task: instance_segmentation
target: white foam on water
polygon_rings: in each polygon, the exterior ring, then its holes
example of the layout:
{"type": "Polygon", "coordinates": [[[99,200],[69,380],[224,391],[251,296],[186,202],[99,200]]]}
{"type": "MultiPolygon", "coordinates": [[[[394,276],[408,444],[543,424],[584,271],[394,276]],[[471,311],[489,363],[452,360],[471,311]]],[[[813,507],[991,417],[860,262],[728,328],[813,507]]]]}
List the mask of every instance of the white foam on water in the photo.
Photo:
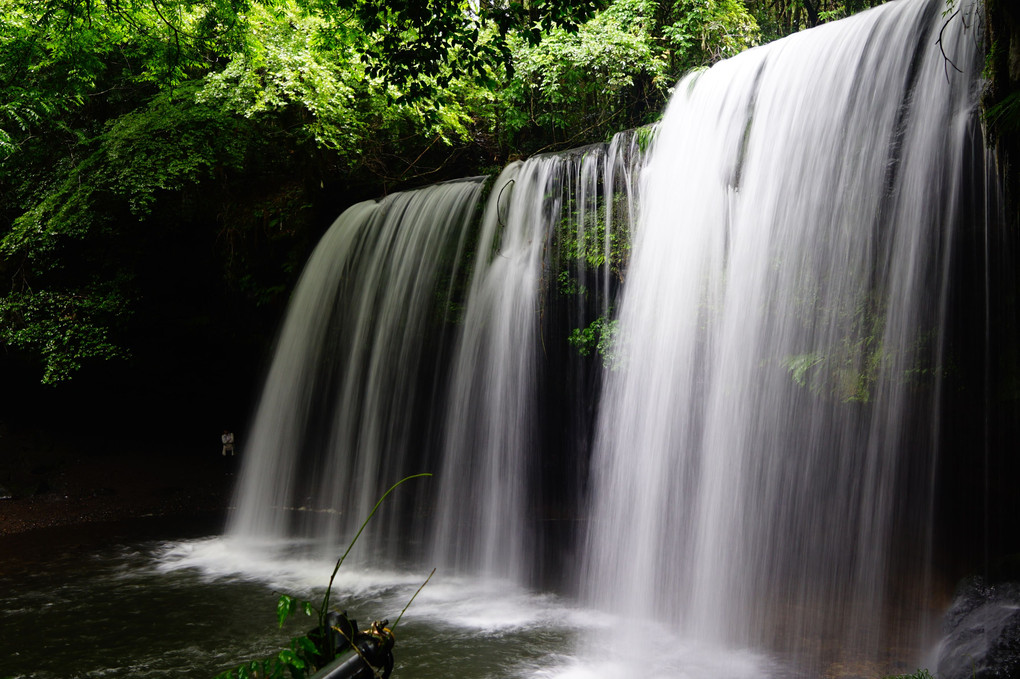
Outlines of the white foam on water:
{"type": "MultiPolygon", "coordinates": [[[[535,593],[506,581],[444,576],[437,573],[421,590],[406,615],[407,620],[417,619],[430,623],[488,632],[533,628],[554,623],[568,627],[584,627],[590,615],[567,606],[564,600],[551,594],[535,593]]],[[[300,541],[243,540],[230,537],[214,537],[164,543],[155,550],[153,568],[160,572],[195,570],[207,581],[239,580],[260,582],[274,589],[289,592],[308,592],[325,588],[336,562],[299,555],[305,544],[300,541]]],[[[338,570],[333,591],[342,596],[379,599],[387,605],[387,610],[399,611],[429,576],[428,572],[351,568],[344,565],[338,570]]]]}
{"type": "MultiPolygon", "coordinates": [[[[156,550],[154,567],[162,573],[190,569],[200,572],[205,580],[231,579],[261,582],[274,589],[289,592],[306,592],[324,588],[337,562],[328,559],[308,557],[302,554],[302,548],[308,546],[304,540],[248,540],[229,537],[214,537],[203,539],[164,543],[156,550]]],[[[371,596],[396,588],[403,588],[420,584],[424,579],[424,575],[377,569],[367,570],[342,567],[335,578],[334,590],[353,596],[371,596]]]]}
{"type": "MultiPolygon", "coordinates": [[[[518,644],[529,647],[532,657],[485,676],[539,679],[630,679],[638,672],[651,679],[756,679],[769,676],[772,665],[765,657],[746,650],[727,649],[676,636],[669,628],[640,619],[631,619],[577,606],[573,601],[553,594],[531,591],[510,581],[435,574],[417,595],[404,616],[401,626],[414,622],[419,631],[423,626],[444,643],[455,644],[468,637],[476,652],[485,655],[486,644],[518,644]],[[572,647],[572,639],[585,639],[579,647],[572,647]]],[[[273,589],[295,593],[322,591],[335,562],[298,556],[305,545],[298,541],[246,541],[226,536],[161,543],[152,554],[152,569],[164,573],[195,571],[206,581],[260,582],[273,589]]],[[[340,569],[334,587],[335,601],[347,598],[394,616],[404,607],[429,575],[424,572],[349,568],[340,569]]],[[[413,678],[413,661],[403,674],[413,678]]]]}
{"type": "Polygon", "coordinates": [[[774,675],[776,664],[761,654],[745,649],[736,649],[713,645],[677,636],[667,629],[646,623],[617,619],[611,628],[607,629],[598,637],[601,641],[577,655],[562,655],[544,659],[540,666],[522,668],[518,676],[533,679],[632,679],[637,676],[649,679],[761,679],[774,675]]]}

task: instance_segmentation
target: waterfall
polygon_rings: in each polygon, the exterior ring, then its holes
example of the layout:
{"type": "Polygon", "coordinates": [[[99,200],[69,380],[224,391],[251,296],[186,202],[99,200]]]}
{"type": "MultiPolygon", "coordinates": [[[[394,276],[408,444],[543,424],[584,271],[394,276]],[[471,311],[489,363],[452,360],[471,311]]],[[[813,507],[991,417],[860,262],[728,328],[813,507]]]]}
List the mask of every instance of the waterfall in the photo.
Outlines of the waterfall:
{"type": "Polygon", "coordinates": [[[591,400],[576,400],[594,381],[582,379],[571,392],[574,414],[543,413],[539,402],[561,376],[580,372],[541,369],[557,352],[566,364],[580,362],[555,324],[582,328],[607,307],[620,282],[610,263],[616,223],[625,239],[639,160],[639,135],[627,131],[609,142],[511,164],[492,185],[480,224],[474,215],[485,181],[477,179],[432,186],[353,206],[341,215],[320,242],[306,266],[290,304],[250,434],[227,533],[245,540],[307,538],[315,552],[329,553],[353,534],[387,487],[406,475],[432,471],[436,478],[396,494],[362,540],[376,559],[428,558],[448,571],[480,575],[526,584],[549,574],[548,561],[565,557],[543,554],[542,544],[557,540],[543,526],[548,507],[574,515],[579,511],[583,468],[570,470],[589,447],[583,439],[564,463],[544,460],[543,419],[583,437],[590,428],[591,400]],[[574,477],[571,493],[544,477],[552,470],[555,478],[574,477]],[[544,334],[559,332],[560,346],[544,347],[544,334]],[[563,299],[572,300],[562,320],[563,299]]]}
{"type": "MultiPolygon", "coordinates": [[[[576,378],[578,370],[565,370],[554,379],[548,375],[551,353],[564,350],[563,333],[551,333],[561,346],[547,347],[544,337],[550,331],[554,309],[565,298],[573,301],[567,312],[570,327],[582,326],[600,307],[604,312],[612,295],[611,253],[614,221],[621,209],[612,196],[622,201],[623,233],[628,232],[634,176],[640,164],[637,135],[623,132],[608,145],[595,145],[563,154],[544,155],[509,165],[494,184],[480,230],[473,275],[451,376],[434,537],[434,561],[448,568],[527,584],[533,581],[541,565],[542,519],[550,514],[550,494],[563,495],[564,487],[542,490],[551,468],[543,459],[553,446],[543,442],[540,401],[565,373],[576,378]]],[[[583,412],[556,413],[565,429],[585,429],[583,412]]],[[[584,392],[574,391],[574,404],[584,392]]]]}
{"type": "MultiPolygon", "coordinates": [[[[304,269],[289,306],[247,444],[228,533],[249,538],[310,538],[328,554],[351,537],[384,490],[405,475],[429,470],[429,406],[441,391],[445,326],[469,230],[482,189],[482,179],[446,183],[355,205],[340,216],[319,243],[304,269]]],[[[394,495],[391,522],[406,516],[419,497],[414,491],[394,495]]]]}
{"type": "Polygon", "coordinates": [[[519,581],[530,536],[525,524],[527,474],[530,454],[535,446],[535,419],[537,347],[537,303],[543,256],[551,232],[545,202],[541,199],[558,164],[556,158],[536,158],[522,174],[520,164],[511,165],[500,175],[484,218],[461,336],[453,369],[451,398],[447,412],[447,444],[440,474],[441,487],[435,545],[439,564],[519,581]]]}
{"type": "MultiPolygon", "coordinates": [[[[434,479],[397,493],[365,539],[377,564],[409,559],[451,573],[531,587],[564,586],[586,605],[627,619],[608,644],[602,628],[584,652],[633,669],[649,652],[644,621],[679,637],[725,648],[767,649],[793,674],[837,674],[836,665],[886,659],[923,634],[933,547],[930,532],[952,339],[947,330],[960,234],[981,221],[984,151],[977,119],[980,13],[970,6],[944,17],[939,0],[900,0],[741,54],[681,80],[658,128],[617,135],[611,142],[511,163],[497,178],[451,182],[356,205],[340,216],[315,251],[293,296],[248,443],[228,533],[239,538],[304,539],[327,551],[351,537],[384,489],[407,474],[432,471],[434,479]]],[[[648,675],[688,676],[674,667],[648,675]]]]}
{"type": "Polygon", "coordinates": [[[889,611],[923,611],[930,543],[932,476],[937,460],[949,277],[969,169],[981,163],[975,114],[979,63],[972,10],[947,23],[936,1],[892,3],[749,51],[681,81],[666,112],[645,169],[640,218],[619,320],[622,366],[607,374],[593,465],[592,519],[583,584],[589,602],[620,613],[665,622],[689,636],[730,646],[769,646],[809,664],[868,658],[919,631],[889,611]]]}

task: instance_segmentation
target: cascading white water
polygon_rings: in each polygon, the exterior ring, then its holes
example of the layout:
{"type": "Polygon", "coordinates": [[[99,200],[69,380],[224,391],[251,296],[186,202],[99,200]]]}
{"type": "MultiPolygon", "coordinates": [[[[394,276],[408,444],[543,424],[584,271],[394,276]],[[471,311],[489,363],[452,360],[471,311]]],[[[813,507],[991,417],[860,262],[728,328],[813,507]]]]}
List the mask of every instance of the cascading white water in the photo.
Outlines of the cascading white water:
{"type": "MultiPolygon", "coordinates": [[[[427,433],[421,430],[423,404],[432,403],[441,387],[441,341],[450,291],[482,187],[481,179],[442,184],[353,206],[337,219],[315,250],[293,295],[250,435],[228,533],[247,538],[308,537],[325,551],[350,538],[385,489],[406,475],[427,470],[427,433]]],[[[400,506],[413,503],[413,490],[394,497],[391,521],[404,516],[400,506]]]]}
{"type": "Polygon", "coordinates": [[[588,265],[584,253],[609,251],[615,214],[626,207],[639,154],[634,134],[621,134],[608,146],[598,145],[561,155],[543,156],[507,167],[492,189],[473,253],[466,245],[481,184],[479,180],[443,184],[356,205],[339,217],[310,258],[290,306],[249,440],[228,533],[241,538],[310,538],[317,549],[328,552],[354,532],[385,489],[405,475],[426,471],[437,476],[414,491],[404,489],[387,503],[386,519],[376,519],[367,542],[376,555],[425,554],[447,570],[526,583],[534,572],[540,541],[533,503],[542,502],[538,403],[540,363],[549,357],[542,343],[543,306],[558,272],[592,286],[591,295],[571,295],[590,301],[569,313],[571,327],[587,325],[611,287],[608,255],[588,265]],[[473,267],[463,310],[450,295],[467,260],[473,267]],[[565,237],[573,244],[558,243],[564,220],[577,220],[565,237]],[[606,201],[604,186],[615,186],[617,199],[606,201]],[[425,535],[432,535],[431,548],[420,546],[425,535]],[[559,246],[573,254],[553,252],[559,246]]]}
{"type": "MultiPolygon", "coordinates": [[[[786,672],[827,673],[831,663],[873,660],[902,640],[916,641],[924,596],[945,343],[944,319],[960,209],[970,198],[964,173],[982,163],[975,117],[978,17],[969,8],[945,25],[938,0],[904,0],[737,56],[680,82],[645,163],[633,133],[608,144],[514,163],[495,181],[477,234],[469,226],[482,189],[480,180],[444,184],[353,207],[340,218],[314,253],[293,299],[246,451],[229,533],[243,537],[308,537],[326,551],[350,537],[385,488],[407,474],[430,470],[435,479],[395,495],[374,527],[377,565],[413,551],[444,572],[529,584],[546,580],[548,562],[562,565],[588,604],[654,625],[663,635],[724,646],[766,648],[792,659],[786,672]],[[605,341],[615,314],[616,334],[592,446],[593,361],[584,362],[563,340],[574,331],[579,349],[589,351],[583,331],[600,325],[605,341]],[[571,541],[579,525],[588,526],[583,555],[573,555],[571,541]],[[629,229],[636,219],[633,259],[623,271],[629,229]],[[622,308],[615,300],[627,274],[622,308]]],[[[649,654],[644,624],[626,624],[608,643],[603,629],[589,650],[601,677],[628,676],[649,654]]],[[[727,676],[726,661],[690,662],[684,649],[649,676],[727,676]]],[[[740,661],[731,676],[756,676],[758,664],[740,661]]]]}
{"type": "Polygon", "coordinates": [[[591,603],[628,615],[664,621],[689,636],[730,646],[763,645],[791,653],[803,671],[819,671],[824,663],[875,658],[880,650],[918,632],[897,627],[887,614],[893,599],[916,620],[922,607],[936,446],[945,305],[954,234],[975,132],[977,41],[972,9],[945,24],[939,1],[905,0],[750,51],[681,81],[662,122],[644,173],[640,219],[620,317],[620,368],[608,374],[594,462],[592,518],[583,586],[591,603]]]}
{"type": "Polygon", "coordinates": [[[441,487],[434,545],[439,564],[519,581],[531,537],[524,522],[528,454],[534,447],[534,421],[538,282],[549,223],[541,201],[533,201],[533,191],[546,192],[556,160],[549,157],[532,163],[529,172],[521,173],[521,163],[511,165],[499,176],[485,215],[458,351],[453,368],[451,396],[446,418],[447,441],[439,480],[441,487]]]}
{"type": "MultiPolygon", "coordinates": [[[[532,579],[540,530],[536,525],[542,502],[541,478],[539,395],[543,364],[550,358],[543,337],[546,297],[563,274],[584,285],[590,274],[595,287],[590,297],[596,301],[600,287],[608,297],[610,270],[608,253],[592,267],[585,256],[591,250],[603,252],[611,246],[614,200],[606,200],[606,186],[629,205],[631,178],[639,161],[634,134],[622,134],[607,147],[598,145],[561,155],[547,155],[512,164],[503,171],[491,191],[474,258],[474,269],[452,373],[446,416],[446,438],[438,476],[439,490],[433,544],[434,561],[449,569],[522,583],[532,579]],[[592,225],[601,220],[601,233],[592,225]],[[557,246],[570,252],[553,253],[557,246]],[[556,271],[557,264],[572,270],[556,271]]],[[[579,301],[570,314],[573,327],[590,322],[582,303],[589,295],[569,293],[579,301]]]]}

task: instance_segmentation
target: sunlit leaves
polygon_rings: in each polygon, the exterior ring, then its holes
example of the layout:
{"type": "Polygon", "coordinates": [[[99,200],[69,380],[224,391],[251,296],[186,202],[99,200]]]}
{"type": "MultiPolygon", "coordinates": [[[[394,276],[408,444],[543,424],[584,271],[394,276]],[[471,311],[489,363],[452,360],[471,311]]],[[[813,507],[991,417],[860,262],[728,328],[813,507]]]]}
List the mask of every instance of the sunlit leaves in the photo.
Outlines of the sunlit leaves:
{"type": "Polygon", "coordinates": [[[522,33],[510,38],[515,73],[504,94],[505,107],[504,130],[550,133],[562,130],[568,143],[581,143],[603,138],[608,132],[648,122],[640,114],[661,109],[671,88],[683,72],[735,54],[758,42],[758,25],[739,0],[676,0],[670,3],[653,0],[617,0],[573,31],[553,30],[537,45],[531,44],[522,33]]]}
{"type": "Polygon", "coordinates": [[[531,45],[523,36],[512,39],[514,74],[504,95],[506,110],[504,124],[508,131],[533,130],[573,132],[566,139],[571,139],[580,131],[594,132],[593,138],[603,138],[607,129],[619,129],[638,122],[622,116],[628,109],[645,110],[650,101],[661,102],[661,95],[667,86],[664,54],[656,47],[653,35],[655,3],[649,0],[619,0],[575,31],[553,30],[539,45],[531,45]]]}
{"type": "Polygon", "coordinates": [[[760,32],[756,21],[739,0],[676,0],[672,4],[669,18],[661,30],[674,53],[674,62],[681,71],[710,64],[738,53],[758,43],[760,32]]]}
{"type": "MultiPolygon", "coordinates": [[[[310,601],[296,599],[286,594],[282,594],[277,601],[276,613],[279,626],[282,628],[287,620],[298,611],[302,611],[305,615],[310,616],[314,613],[314,608],[310,601]]],[[[300,646],[313,652],[315,651],[314,645],[306,638],[302,638],[300,646]]]]}
{"type": "Polygon", "coordinates": [[[65,380],[82,367],[84,362],[97,359],[106,360],[126,357],[127,351],[110,339],[110,326],[126,313],[126,301],[114,287],[100,284],[85,289],[68,292],[27,291],[10,294],[0,299],[0,342],[37,355],[44,366],[42,382],[52,384],[65,380]]]}
{"type": "MultiPolygon", "coordinates": [[[[488,84],[492,66],[501,65],[511,74],[513,67],[507,40],[509,35],[519,35],[532,45],[537,44],[545,33],[558,29],[573,30],[606,3],[595,0],[582,0],[566,3],[555,0],[510,1],[504,2],[461,0],[395,0],[385,3],[356,0],[339,0],[338,6],[349,11],[366,33],[372,37],[363,56],[370,74],[395,85],[405,100],[429,95],[436,87],[445,88],[457,77],[475,77],[488,84]]],[[[320,5],[325,16],[333,13],[320,5]]]]}
{"type": "MultiPolygon", "coordinates": [[[[137,235],[152,228],[168,239],[181,206],[203,204],[202,226],[229,255],[222,278],[258,304],[279,297],[288,278],[245,249],[253,241],[276,244],[304,228],[323,187],[376,183],[381,193],[395,186],[424,181],[469,156],[492,164],[513,153],[604,139],[612,131],[642,123],[663,104],[679,63],[703,62],[735,51],[747,43],[739,0],[576,0],[395,0],[386,3],[349,0],[0,0],[0,250],[11,296],[27,290],[56,295],[93,295],[92,276],[135,266],[137,235]],[[278,190],[246,201],[253,177],[278,190]]],[[[64,314],[63,319],[83,323],[77,340],[68,340],[68,326],[48,322],[44,313],[61,313],[56,304],[40,305],[34,313],[6,314],[0,342],[42,355],[44,346],[97,357],[116,355],[105,346],[137,296],[130,276],[120,279],[121,312],[64,314]],[[94,350],[73,349],[74,342],[93,342],[94,350]]],[[[71,374],[78,361],[47,375],[71,374]]]]}

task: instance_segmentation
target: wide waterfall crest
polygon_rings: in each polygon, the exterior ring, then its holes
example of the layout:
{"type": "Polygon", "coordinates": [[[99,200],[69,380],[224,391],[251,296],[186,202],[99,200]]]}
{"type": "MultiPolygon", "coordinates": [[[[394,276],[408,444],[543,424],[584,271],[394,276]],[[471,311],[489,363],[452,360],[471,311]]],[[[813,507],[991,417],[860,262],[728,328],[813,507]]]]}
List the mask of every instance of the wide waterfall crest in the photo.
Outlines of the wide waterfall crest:
{"type": "Polygon", "coordinates": [[[788,674],[821,675],[858,661],[879,668],[902,643],[914,648],[926,632],[932,514],[947,345],[945,325],[959,230],[981,205],[983,148],[975,113],[979,83],[978,10],[969,6],[947,23],[938,0],[902,0],[741,54],[682,80],[657,129],[624,133],[605,144],[513,162],[497,179],[451,182],[353,206],[339,218],[313,254],[292,301],[245,453],[229,534],[238,539],[306,540],[316,550],[332,550],[355,530],[384,489],[405,475],[428,470],[435,478],[395,495],[366,535],[372,559],[389,567],[436,565],[440,573],[518,588],[551,586],[578,595],[585,610],[615,616],[613,644],[600,624],[565,675],[630,676],[649,628],[677,643],[649,669],[650,676],[758,676],[762,649],[788,674]]]}
{"type": "Polygon", "coordinates": [[[947,25],[941,42],[964,75],[948,68],[937,43],[944,23],[937,2],[899,2],[749,51],[678,85],[646,167],[640,218],[620,320],[626,368],[608,374],[594,462],[592,518],[584,585],[589,601],[608,609],[672,622],[688,635],[728,644],[764,644],[823,662],[874,655],[880,643],[917,634],[917,626],[886,616],[893,595],[903,610],[922,610],[930,536],[931,476],[935,460],[947,280],[965,173],[974,165],[977,48],[961,20],[947,25]]]}

